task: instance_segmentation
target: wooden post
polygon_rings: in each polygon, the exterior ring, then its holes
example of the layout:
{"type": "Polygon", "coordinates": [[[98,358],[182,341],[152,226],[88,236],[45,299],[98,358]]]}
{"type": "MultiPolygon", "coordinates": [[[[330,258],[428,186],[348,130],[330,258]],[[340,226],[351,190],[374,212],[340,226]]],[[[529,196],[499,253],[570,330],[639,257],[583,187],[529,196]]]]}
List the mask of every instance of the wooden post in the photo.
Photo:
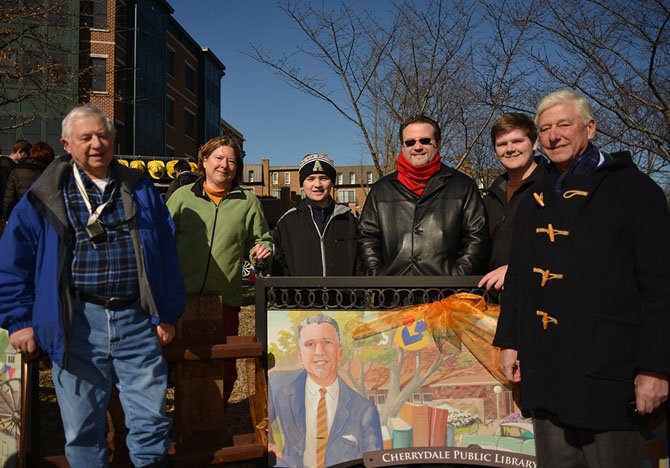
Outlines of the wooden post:
{"type": "MultiPolygon", "coordinates": [[[[216,445],[224,447],[223,427],[224,423],[223,376],[223,360],[208,360],[209,356],[202,355],[203,361],[182,362],[175,365],[174,373],[175,395],[175,407],[179,409],[175,415],[174,441],[178,452],[180,446],[216,445]]],[[[221,296],[188,296],[184,312],[177,324],[176,331],[176,341],[201,345],[205,343],[211,345],[225,343],[223,329],[223,304],[221,296]]]]}

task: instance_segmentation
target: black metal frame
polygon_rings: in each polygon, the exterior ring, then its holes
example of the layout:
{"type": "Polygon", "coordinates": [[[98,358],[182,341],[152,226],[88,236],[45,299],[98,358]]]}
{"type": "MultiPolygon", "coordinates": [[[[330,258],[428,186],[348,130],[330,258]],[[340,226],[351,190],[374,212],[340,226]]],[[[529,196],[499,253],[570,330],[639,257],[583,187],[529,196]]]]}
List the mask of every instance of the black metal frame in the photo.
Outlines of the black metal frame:
{"type": "Polygon", "coordinates": [[[256,333],[257,339],[267,352],[267,312],[271,310],[304,309],[329,310],[376,310],[391,309],[406,305],[419,304],[442,299],[456,292],[470,292],[484,295],[489,300],[489,292],[477,287],[481,276],[421,277],[393,277],[258,277],[256,281],[256,333]]]}

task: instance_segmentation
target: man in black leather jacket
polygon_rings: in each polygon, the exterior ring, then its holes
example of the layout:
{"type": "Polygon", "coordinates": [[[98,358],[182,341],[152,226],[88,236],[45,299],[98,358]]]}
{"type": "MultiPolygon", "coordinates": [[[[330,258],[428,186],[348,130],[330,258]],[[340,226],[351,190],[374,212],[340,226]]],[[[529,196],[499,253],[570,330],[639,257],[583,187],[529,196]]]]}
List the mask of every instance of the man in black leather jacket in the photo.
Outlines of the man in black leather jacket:
{"type": "Polygon", "coordinates": [[[421,114],[404,122],[399,132],[402,148],[398,158],[398,170],[380,179],[371,188],[359,222],[359,257],[366,275],[415,275],[438,276],[482,274],[487,270],[491,245],[484,206],[477,187],[469,177],[441,163],[439,152],[441,144],[441,132],[437,122],[421,114]]]}

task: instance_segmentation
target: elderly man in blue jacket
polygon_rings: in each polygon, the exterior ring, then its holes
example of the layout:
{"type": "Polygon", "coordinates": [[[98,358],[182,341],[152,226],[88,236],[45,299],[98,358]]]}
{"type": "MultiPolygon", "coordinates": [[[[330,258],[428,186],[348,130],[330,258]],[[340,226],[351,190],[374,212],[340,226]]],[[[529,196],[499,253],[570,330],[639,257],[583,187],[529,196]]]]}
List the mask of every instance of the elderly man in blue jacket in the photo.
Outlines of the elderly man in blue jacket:
{"type": "Polygon", "coordinates": [[[129,431],[127,443],[134,466],[167,466],[170,422],[164,411],[168,369],[160,348],[174,338],[176,321],[184,306],[185,290],[177,258],[171,218],[156,189],[138,172],[119,165],[113,158],[114,130],[111,120],[99,109],[87,105],[74,108],[63,120],[61,142],[70,156],[55,160],[15,207],[0,243],[0,326],[9,330],[11,343],[17,351],[33,356],[41,348],[53,361],[53,378],[65,430],[67,459],[71,467],[108,466],[105,414],[114,385],[118,387],[129,431]]]}

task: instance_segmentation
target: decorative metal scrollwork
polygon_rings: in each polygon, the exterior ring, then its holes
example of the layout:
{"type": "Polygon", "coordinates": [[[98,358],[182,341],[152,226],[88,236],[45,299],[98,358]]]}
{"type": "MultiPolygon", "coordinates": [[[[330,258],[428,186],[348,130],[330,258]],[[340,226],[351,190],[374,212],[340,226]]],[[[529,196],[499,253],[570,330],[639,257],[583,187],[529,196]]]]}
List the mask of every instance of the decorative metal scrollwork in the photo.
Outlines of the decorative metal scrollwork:
{"type": "Polygon", "coordinates": [[[334,287],[303,287],[299,288],[291,287],[278,287],[274,286],[266,290],[268,310],[299,309],[375,310],[392,309],[404,306],[426,303],[440,300],[459,292],[466,292],[483,295],[489,301],[493,301],[488,292],[479,288],[438,288],[434,287],[420,288],[356,288],[334,287]]]}

